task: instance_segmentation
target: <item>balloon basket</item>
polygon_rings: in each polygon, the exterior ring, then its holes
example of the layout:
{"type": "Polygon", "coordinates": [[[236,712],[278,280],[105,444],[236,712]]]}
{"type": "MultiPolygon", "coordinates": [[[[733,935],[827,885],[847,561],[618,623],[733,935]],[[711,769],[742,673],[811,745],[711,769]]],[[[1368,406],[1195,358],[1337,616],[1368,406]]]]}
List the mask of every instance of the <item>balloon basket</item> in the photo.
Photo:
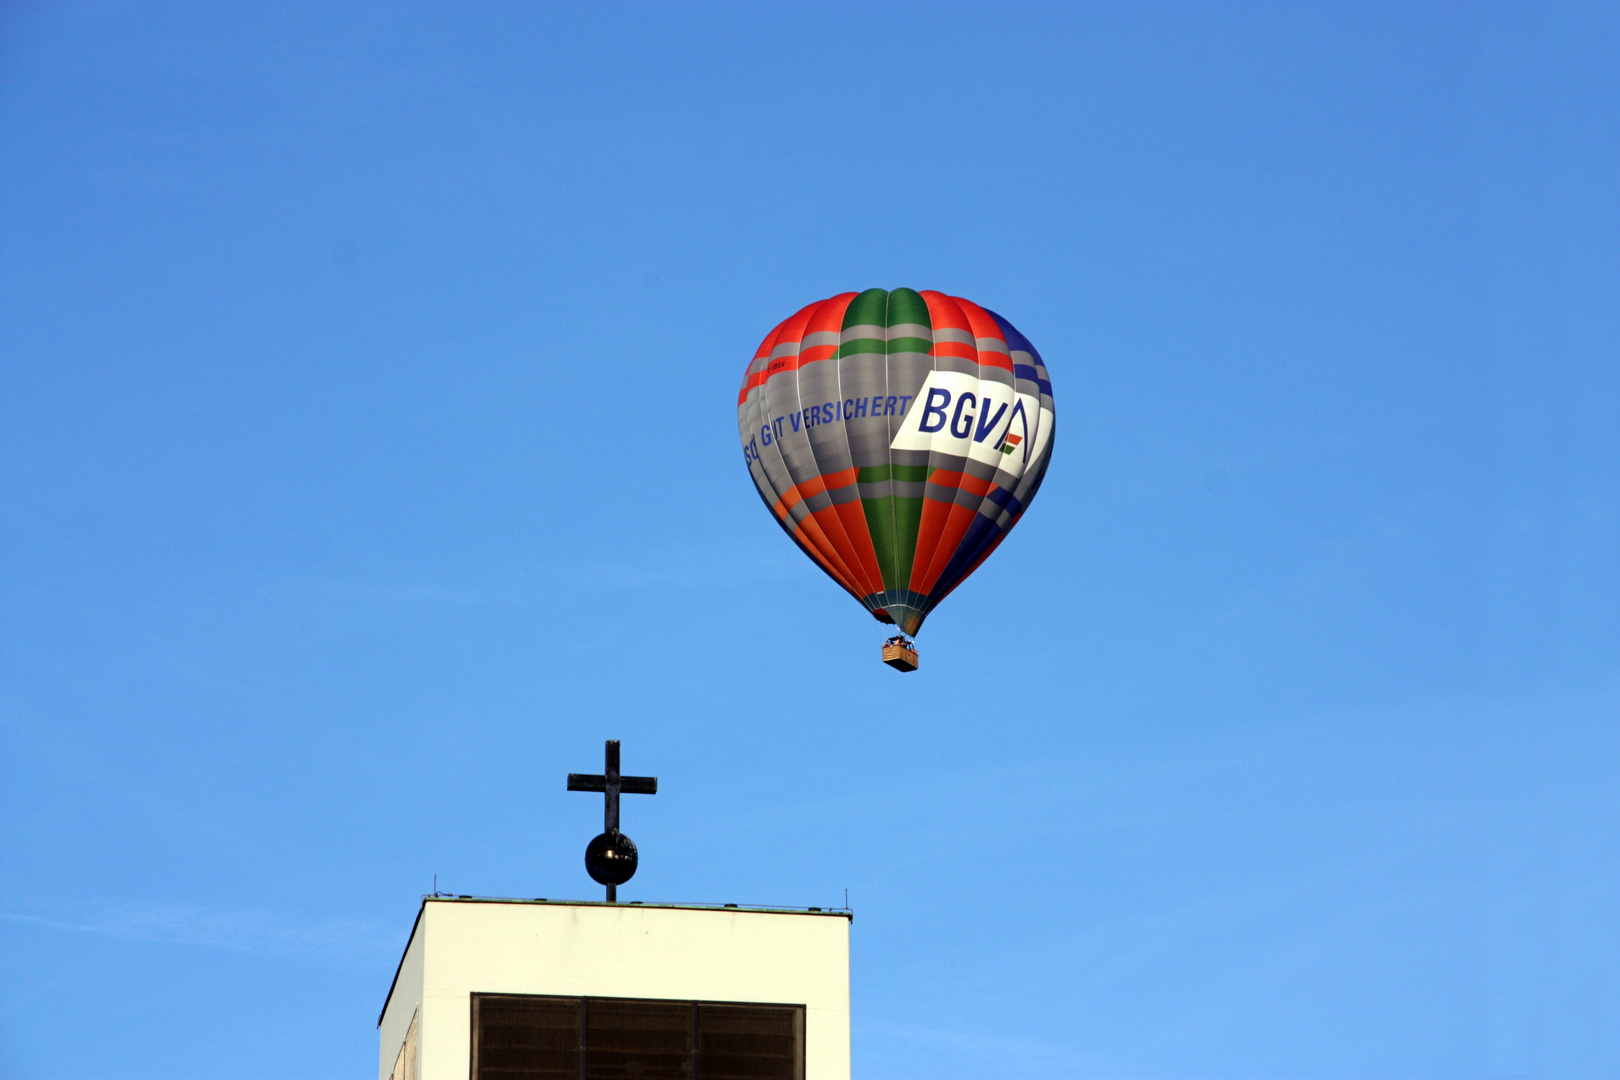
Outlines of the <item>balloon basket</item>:
{"type": "Polygon", "coordinates": [[[918,654],[914,645],[897,636],[885,642],[882,651],[882,659],[884,663],[902,672],[915,671],[918,667],[918,654]]]}

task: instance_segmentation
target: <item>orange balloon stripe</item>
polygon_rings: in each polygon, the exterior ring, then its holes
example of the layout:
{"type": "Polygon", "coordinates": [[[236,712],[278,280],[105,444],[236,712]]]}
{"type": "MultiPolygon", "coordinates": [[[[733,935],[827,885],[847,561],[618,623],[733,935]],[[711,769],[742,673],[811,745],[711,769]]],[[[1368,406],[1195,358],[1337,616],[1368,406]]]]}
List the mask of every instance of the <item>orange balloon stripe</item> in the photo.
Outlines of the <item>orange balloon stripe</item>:
{"type": "MultiPolygon", "coordinates": [[[[862,548],[871,553],[872,546],[863,515],[858,522],[848,519],[833,506],[811,513],[843,569],[848,586],[859,598],[881,590],[881,574],[873,551],[869,558],[864,558],[862,548]],[[853,538],[856,534],[861,538],[860,544],[853,538]]],[[[800,342],[810,334],[840,327],[848,304],[855,294],[849,293],[807,306],[786,323],[777,343],[800,342]]],[[[819,475],[796,485],[800,498],[811,498],[825,490],[828,478],[819,475]]],[[[771,374],[786,370],[796,370],[805,360],[802,355],[780,357],[768,366],[771,374]]]]}
{"type": "MultiPolygon", "coordinates": [[[[956,298],[958,304],[968,318],[971,330],[976,340],[991,339],[1001,342],[1003,351],[1009,348],[999,325],[989,313],[972,302],[961,298],[956,298]]],[[[979,350],[977,359],[981,366],[995,367],[1011,372],[1013,367],[1009,352],[990,349],[979,350]]]]}
{"type": "Polygon", "coordinates": [[[852,595],[856,595],[838,570],[809,540],[798,527],[790,534],[798,546],[808,555],[841,587],[852,595]]]}
{"type": "Polygon", "coordinates": [[[932,564],[932,551],[948,520],[951,504],[927,496],[923,499],[918,531],[919,538],[917,552],[922,553],[926,539],[929,553],[926,559],[919,557],[914,561],[908,586],[913,592],[924,593],[923,581],[932,564]]]}
{"type": "Polygon", "coordinates": [[[966,316],[953,298],[935,290],[925,290],[920,293],[929,307],[931,322],[934,329],[953,329],[971,332],[971,326],[966,316]]]}
{"type": "Polygon", "coordinates": [[[978,362],[978,351],[974,345],[962,342],[944,341],[935,341],[932,355],[939,356],[948,356],[967,359],[978,362]]]}
{"type": "Polygon", "coordinates": [[[995,486],[993,481],[980,479],[965,472],[956,472],[940,469],[932,472],[928,480],[944,487],[954,488],[967,491],[982,498],[995,486]]]}
{"type": "Polygon", "coordinates": [[[851,468],[833,473],[815,477],[799,485],[798,489],[805,498],[812,497],[825,491],[836,490],[854,483],[858,471],[851,468]]]}
{"type": "Polygon", "coordinates": [[[806,324],[805,335],[823,332],[837,332],[841,329],[844,316],[850,303],[857,294],[852,292],[837,294],[817,306],[816,312],[806,324]]]}
{"type": "Polygon", "coordinates": [[[785,521],[793,506],[802,501],[796,489],[794,489],[777,500],[772,509],[778,518],[785,521]]]}
{"type": "MultiPolygon", "coordinates": [[[[828,507],[835,512],[839,525],[849,539],[854,560],[854,567],[866,581],[881,581],[881,571],[870,535],[863,508],[858,500],[851,500],[828,507]]],[[[858,470],[851,468],[815,478],[797,486],[794,494],[809,498],[826,491],[836,491],[855,484],[858,470]]],[[[777,516],[783,516],[791,506],[784,506],[777,516]]],[[[819,520],[827,512],[823,510],[815,513],[819,520]]],[[[874,588],[861,595],[867,595],[878,590],[874,588]]]]}
{"type": "Polygon", "coordinates": [[[837,506],[829,506],[812,513],[807,520],[814,520],[837,549],[845,567],[851,590],[858,597],[870,595],[871,590],[859,561],[856,546],[849,537],[846,521],[837,506]]]}
{"type": "Polygon", "coordinates": [[[746,403],[748,393],[763,384],[767,376],[764,364],[754,371],[755,363],[768,357],[774,346],[784,324],[779,323],[766,336],[758,347],[740,392],[738,401],[739,407],[746,403]]]}
{"type": "MultiPolygon", "coordinates": [[[[812,515],[803,520],[795,531],[795,536],[803,535],[821,555],[823,564],[840,584],[858,598],[866,593],[857,591],[860,584],[858,576],[851,570],[848,544],[840,545],[837,541],[844,538],[830,536],[822,523],[812,515]]],[[[837,299],[820,301],[807,305],[777,326],[762,344],[755,358],[767,357],[784,343],[797,343],[803,339],[803,329],[818,309],[837,299]]],[[[788,490],[781,493],[780,503],[784,508],[784,513],[806,497],[788,475],[788,490]]],[[[763,394],[763,382],[785,366],[784,361],[792,360],[796,368],[796,355],[773,361],[758,374],[763,394]]]]}
{"type": "Polygon", "coordinates": [[[862,505],[858,499],[833,506],[854,546],[856,558],[866,581],[877,584],[868,590],[867,596],[882,589],[882,578],[880,566],[862,505]]]}
{"type": "MultiPolygon", "coordinates": [[[[857,596],[866,594],[857,593],[852,583],[853,576],[836,551],[821,525],[812,514],[796,525],[792,526],[796,539],[802,531],[805,537],[800,543],[814,546],[817,560],[847,589],[857,596]]],[[[773,505],[772,510],[780,520],[789,521],[789,513],[803,498],[795,485],[773,505]]]]}
{"type": "Polygon", "coordinates": [[[821,523],[813,513],[802,520],[795,530],[796,535],[801,534],[810,539],[822,555],[823,564],[837,581],[848,591],[858,598],[864,594],[858,592],[848,568],[836,555],[827,554],[835,549],[826,536],[821,523]]]}
{"type": "Polygon", "coordinates": [[[921,592],[931,593],[978,512],[978,505],[966,506],[954,503],[950,505],[945,525],[941,532],[941,540],[935,551],[932,563],[922,580],[921,592]]]}

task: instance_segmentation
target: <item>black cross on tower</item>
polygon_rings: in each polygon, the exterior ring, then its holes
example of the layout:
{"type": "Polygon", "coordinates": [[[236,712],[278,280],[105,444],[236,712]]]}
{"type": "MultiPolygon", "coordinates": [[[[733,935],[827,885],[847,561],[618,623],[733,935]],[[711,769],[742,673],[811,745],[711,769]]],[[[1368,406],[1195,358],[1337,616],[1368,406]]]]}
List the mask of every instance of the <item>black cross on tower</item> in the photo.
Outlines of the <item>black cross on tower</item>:
{"type": "Polygon", "coordinates": [[[585,859],[588,872],[592,878],[606,887],[607,902],[616,902],[616,888],[630,879],[637,869],[638,853],[634,843],[619,831],[619,794],[657,794],[657,777],[620,776],[620,744],[618,740],[607,740],[605,750],[605,774],[568,774],[567,787],[569,791],[604,792],[604,832],[589,843],[585,859]]]}

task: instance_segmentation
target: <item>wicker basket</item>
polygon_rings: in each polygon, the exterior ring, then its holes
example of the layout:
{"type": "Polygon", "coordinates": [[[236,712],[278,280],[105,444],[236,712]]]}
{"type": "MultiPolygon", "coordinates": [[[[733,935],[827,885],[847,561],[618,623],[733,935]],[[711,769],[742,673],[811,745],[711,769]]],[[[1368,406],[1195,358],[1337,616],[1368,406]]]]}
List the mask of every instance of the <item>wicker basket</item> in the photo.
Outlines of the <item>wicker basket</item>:
{"type": "Polygon", "coordinates": [[[907,672],[916,670],[918,666],[918,655],[915,649],[899,643],[887,643],[883,646],[882,655],[883,662],[900,671],[907,672]]]}

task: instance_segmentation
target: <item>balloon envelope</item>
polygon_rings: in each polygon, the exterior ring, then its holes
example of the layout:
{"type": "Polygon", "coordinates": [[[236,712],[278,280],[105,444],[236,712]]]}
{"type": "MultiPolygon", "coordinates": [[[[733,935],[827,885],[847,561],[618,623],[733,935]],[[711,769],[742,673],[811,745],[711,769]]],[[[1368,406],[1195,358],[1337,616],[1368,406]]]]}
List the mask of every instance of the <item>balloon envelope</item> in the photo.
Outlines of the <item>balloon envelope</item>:
{"type": "Polygon", "coordinates": [[[750,362],[737,402],[743,455],[763,501],[795,543],[877,618],[915,635],[928,613],[996,548],[1034,498],[1050,459],[1055,412],[1047,370],[1035,349],[1006,319],[967,300],[929,291],[871,289],[812,303],[771,330],[750,362]]]}

